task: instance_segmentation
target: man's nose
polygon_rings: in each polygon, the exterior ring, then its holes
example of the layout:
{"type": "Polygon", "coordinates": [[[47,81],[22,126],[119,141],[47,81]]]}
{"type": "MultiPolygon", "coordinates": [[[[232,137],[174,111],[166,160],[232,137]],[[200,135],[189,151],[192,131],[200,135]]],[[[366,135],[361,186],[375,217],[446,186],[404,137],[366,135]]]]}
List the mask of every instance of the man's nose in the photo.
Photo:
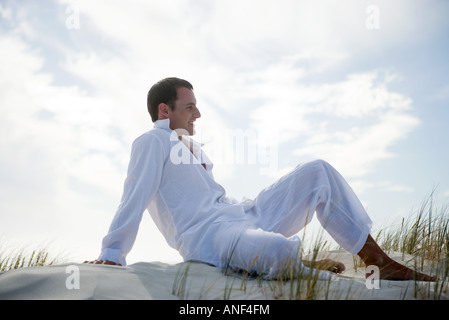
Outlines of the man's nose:
{"type": "Polygon", "coordinates": [[[196,110],[195,114],[195,118],[200,118],[201,116],[201,114],[198,108],[196,108],[195,112],[196,110]]]}

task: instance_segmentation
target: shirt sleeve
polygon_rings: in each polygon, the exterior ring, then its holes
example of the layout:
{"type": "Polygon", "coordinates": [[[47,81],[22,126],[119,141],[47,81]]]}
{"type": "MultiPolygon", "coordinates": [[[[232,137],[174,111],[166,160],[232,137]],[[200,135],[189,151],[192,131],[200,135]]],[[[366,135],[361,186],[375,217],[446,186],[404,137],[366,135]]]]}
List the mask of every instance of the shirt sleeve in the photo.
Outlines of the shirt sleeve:
{"type": "Polygon", "coordinates": [[[126,266],[126,257],[133,247],[142,217],[143,213],[158,190],[160,183],[166,154],[162,141],[156,136],[147,134],[140,137],[134,141],[132,148],[130,161],[121,201],[110,227],[108,233],[103,239],[101,253],[99,259],[112,261],[121,265],[126,266]]]}

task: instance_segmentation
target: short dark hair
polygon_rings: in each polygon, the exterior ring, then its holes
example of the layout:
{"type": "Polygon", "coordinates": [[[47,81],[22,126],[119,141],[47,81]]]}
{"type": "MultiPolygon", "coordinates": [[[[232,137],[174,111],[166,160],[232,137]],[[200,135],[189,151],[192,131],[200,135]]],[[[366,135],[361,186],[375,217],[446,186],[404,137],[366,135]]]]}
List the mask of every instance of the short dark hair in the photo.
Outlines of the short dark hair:
{"type": "Polygon", "coordinates": [[[193,86],[187,81],[179,78],[171,77],[162,80],[153,85],[149,91],[147,97],[147,107],[150,114],[154,123],[158,120],[158,107],[160,103],[164,103],[168,105],[173,111],[175,107],[175,102],[177,99],[177,90],[182,87],[193,90],[193,86]]]}

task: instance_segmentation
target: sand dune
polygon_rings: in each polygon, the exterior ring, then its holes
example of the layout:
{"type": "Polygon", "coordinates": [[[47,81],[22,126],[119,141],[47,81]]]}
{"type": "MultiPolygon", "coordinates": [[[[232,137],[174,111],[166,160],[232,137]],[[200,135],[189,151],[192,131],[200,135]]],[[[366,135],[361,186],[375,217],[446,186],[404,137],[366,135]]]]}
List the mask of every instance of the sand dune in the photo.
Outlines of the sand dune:
{"type": "MultiPolygon", "coordinates": [[[[184,263],[173,265],[156,262],[143,262],[124,267],[78,264],[69,264],[21,269],[0,273],[0,299],[77,300],[92,299],[96,300],[113,299],[131,299],[170,300],[174,299],[203,300],[268,300],[291,299],[297,297],[298,281],[269,281],[246,277],[241,274],[224,275],[219,269],[201,263],[184,263]]],[[[368,289],[362,268],[355,269],[352,256],[344,252],[335,251],[320,254],[346,263],[347,270],[341,275],[333,275],[331,280],[318,280],[312,290],[312,281],[303,280],[300,284],[299,298],[368,300],[375,299],[449,299],[449,293],[435,290],[436,284],[410,281],[380,281],[380,289],[368,289]]],[[[410,257],[402,257],[402,253],[391,256],[399,261],[407,261],[410,257]]]]}

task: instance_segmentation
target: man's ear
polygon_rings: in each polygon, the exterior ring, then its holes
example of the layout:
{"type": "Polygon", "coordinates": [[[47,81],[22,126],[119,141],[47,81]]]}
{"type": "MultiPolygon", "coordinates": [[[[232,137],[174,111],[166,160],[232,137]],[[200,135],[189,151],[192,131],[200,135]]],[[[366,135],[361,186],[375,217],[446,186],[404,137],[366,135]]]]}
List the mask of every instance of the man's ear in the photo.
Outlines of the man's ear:
{"type": "Polygon", "coordinates": [[[158,107],[158,119],[161,120],[168,119],[168,111],[169,107],[168,105],[164,103],[160,103],[158,107]]]}

